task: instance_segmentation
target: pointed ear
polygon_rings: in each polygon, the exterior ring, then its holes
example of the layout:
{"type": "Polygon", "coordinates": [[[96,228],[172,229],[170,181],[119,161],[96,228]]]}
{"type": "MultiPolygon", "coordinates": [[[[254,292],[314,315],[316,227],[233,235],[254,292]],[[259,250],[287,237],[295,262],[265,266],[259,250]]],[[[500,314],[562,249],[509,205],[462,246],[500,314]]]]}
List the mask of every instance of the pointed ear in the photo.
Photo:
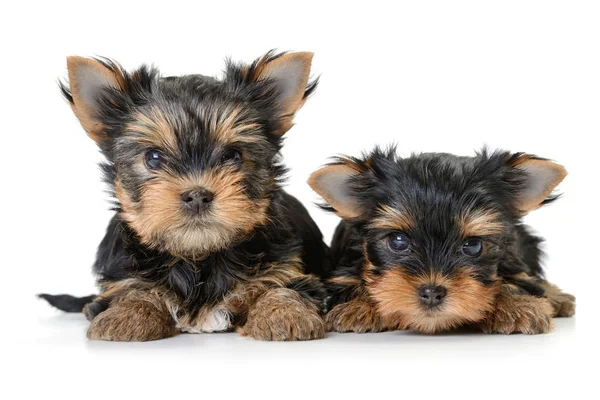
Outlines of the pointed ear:
{"type": "Polygon", "coordinates": [[[274,132],[278,135],[282,135],[290,129],[293,124],[293,119],[295,114],[302,106],[309,95],[313,92],[317,85],[316,81],[309,83],[309,77],[313,53],[307,52],[284,53],[278,55],[274,55],[270,52],[254,63],[250,68],[253,81],[268,80],[274,84],[275,97],[274,101],[277,109],[277,117],[280,121],[279,128],[274,132]]]}
{"type": "Polygon", "coordinates": [[[349,163],[334,163],[326,166],[312,173],[308,181],[309,186],[316,192],[333,208],[337,215],[344,219],[357,219],[362,213],[360,204],[352,188],[351,179],[361,173],[349,163]]]}
{"type": "Polygon", "coordinates": [[[549,160],[543,159],[527,154],[520,154],[510,160],[510,166],[517,169],[522,172],[522,179],[519,185],[518,197],[516,206],[524,215],[550,201],[554,199],[551,194],[557,185],[566,177],[567,173],[566,169],[562,166],[549,160]]]}
{"type": "Polygon", "coordinates": [[[110,61],[103,61],[75,56],[67,57],[69,84],[70,88],[62,87],[64,94],[71,103],[72,109],[82,125],[92,139],[98,143],[102,142],[105,138],[103,131],[103,126],[99,116],[99,112],[102,98],[107,87],[123,91],[125,88],[125,81],[123,73],[121,69],[117,64],[110,61]]]}

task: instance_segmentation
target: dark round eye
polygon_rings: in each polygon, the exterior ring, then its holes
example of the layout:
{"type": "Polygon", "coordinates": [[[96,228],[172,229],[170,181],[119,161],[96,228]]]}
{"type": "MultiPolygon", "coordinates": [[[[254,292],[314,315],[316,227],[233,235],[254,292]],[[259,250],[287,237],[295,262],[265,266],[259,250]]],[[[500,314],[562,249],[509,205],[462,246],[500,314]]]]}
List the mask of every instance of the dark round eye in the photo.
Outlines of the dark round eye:
{"type": "Polygon", "coordinates": [[[145,156],[145,161],[147,168],[151,169],[152,170],[159,168],[163,162],[164,161],[162,152],[158,150],[154,149],[147,152],[145,156]]]}
{"type": "Polygon", "coordinates": [[[240,152],[238,150],[234,149],[228,149],[223,155],[221,159],[222,162],[225,163],[233,164],[237,166],[241,165],[242,161],[242,156],[240,152]]]}
{"type": "Polygon", "coordinates": [[[481,239],[477,238],[471,238],[466,240],[462,246],[462,253],[467,256],[471,257],[475,257],[479,256],[482,252],[483,248],[483,243],[481,239]]]}
{"type": "Polygon", "coordinates": [[[408,239],[405,235],[401,233],[396,232],[388,235],[388,245],[393,251],[400,252],[406,251],[409,247],[409,243],[408,239]]]}

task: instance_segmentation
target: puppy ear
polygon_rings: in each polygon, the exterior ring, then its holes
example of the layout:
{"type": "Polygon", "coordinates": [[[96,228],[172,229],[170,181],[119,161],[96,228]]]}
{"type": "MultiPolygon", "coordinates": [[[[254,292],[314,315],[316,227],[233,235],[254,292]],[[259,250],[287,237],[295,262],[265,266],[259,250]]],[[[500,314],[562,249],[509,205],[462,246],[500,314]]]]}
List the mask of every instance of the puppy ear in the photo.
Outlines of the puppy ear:
{"type": "Polygon", "coordinates": [[[102,98],[105,94],[107,89],[125,90],[125,79],[121,68],[115,62],[72,56],[67,58],[68,75],[70,88],[62,86],[63,93],[70,102],[73,110],[83,127],[91,138],[98,143],[102,142],[105,138],[103,126],[99,116],[102,98]]]}
{"type": "Polygon", "coordinates": [[[308,180],[309,186],[316,192],[333,208],[337,215],[344,219],[357,219],[362,213],[361,207],[354,190],[352,186],[352,179],[359,175],[361,171],[352,164],[348,162],[341,162],[325,166],[312,173],[308,180]]]}
{"type": "Polygon", "coordinates": [[[524,215],[555,199],[551,194],[557,185],[566,177],[567,173],[566,169],[562,166],[549,160],[536,157],[532,155],[519,153],[512,156],[508,162],[511,167],[521,171],[518,187],[516,206],[524,215]]]}
{"type": "Polygon", "coordinates": [[[273,85],[273,99],[276,109],[276,117],[280,121],[274,133],[281,136],[292,127],[294,115],[302,106],[308,97],[316,88],[317,81],[309,82],[309,77],[313,53],[307,52],[284,53],[275,55],[271,51],[251,65],[247,70],[249,81],[270,81],[273,85]]]}

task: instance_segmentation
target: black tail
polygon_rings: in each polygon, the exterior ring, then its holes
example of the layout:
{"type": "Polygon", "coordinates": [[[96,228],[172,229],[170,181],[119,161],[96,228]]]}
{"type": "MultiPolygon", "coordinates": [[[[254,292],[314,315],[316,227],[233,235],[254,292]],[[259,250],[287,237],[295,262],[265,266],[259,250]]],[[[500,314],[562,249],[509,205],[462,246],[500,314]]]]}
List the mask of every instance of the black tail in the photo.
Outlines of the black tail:
{"type": "Polygon", "coordinates": [[[81,313],[85,305],[91,302],[95,299],[96,295],[91,295],[83,297],[76,297],[69,295],[64,294],[60,295],[39,294],[38,297],[44,299],[51,305],[58,309],[66,312],[75,313],[81,313]]]}

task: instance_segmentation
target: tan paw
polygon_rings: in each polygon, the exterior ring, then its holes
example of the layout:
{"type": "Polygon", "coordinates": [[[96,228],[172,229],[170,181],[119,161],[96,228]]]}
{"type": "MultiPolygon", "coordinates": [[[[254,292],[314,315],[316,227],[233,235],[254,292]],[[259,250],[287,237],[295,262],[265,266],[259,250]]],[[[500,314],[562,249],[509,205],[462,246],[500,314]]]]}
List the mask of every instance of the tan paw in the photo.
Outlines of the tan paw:
{"type": "Polygon", "coordinates": [[[545,291],[544,295],[549,300],[553,307],[555,317],[571,317],[575,314],[576,306],[576,298],[572,295],[564,292],[555,285],[543,280],[541,284],[545,291]]]}
{"type": "Polygon", "coordinates": [[[514,333],[535,334],[547,333],[552,330],[553,326],[552,320],[553,312],[553,307],[547,299],[526,295],[501,292],[495,309],[485,322],[483,329],[486,333],[493,333],[510,334],[514,333]]]}
{"type": "Polygon", "coordinates": [[[353,299],[346,303],[340,304],[334,307],[326,316],[326,323],[328,331],[365,333],[368,332],[380,332],[390,329],[376,310],[374,304],[365,299],[353,299]]]}
{"type": "Polygon", "coordinates": [[[158,310],[154,306],[145,304],[138,304],[130,307],[120,306],[111,306],[105,311],[99,314],[92,320],[87,332],[87,337],[92,340],[123,341],[147,341],[156,340],[173,336],[178,333],[173,320],[169,314],[158,310]]]}
{"type": "Polygon", "coordinates": [[[316,306],[303,299],[298,293],[289,289],[279,288],[270,291],[262,295],[250,309],[247,320],[244,326],[237,331],[244,336],[249,336],[259,340],[276,341],[289,341],[318,339],[325,337],[325,326],[316,306]]]}

